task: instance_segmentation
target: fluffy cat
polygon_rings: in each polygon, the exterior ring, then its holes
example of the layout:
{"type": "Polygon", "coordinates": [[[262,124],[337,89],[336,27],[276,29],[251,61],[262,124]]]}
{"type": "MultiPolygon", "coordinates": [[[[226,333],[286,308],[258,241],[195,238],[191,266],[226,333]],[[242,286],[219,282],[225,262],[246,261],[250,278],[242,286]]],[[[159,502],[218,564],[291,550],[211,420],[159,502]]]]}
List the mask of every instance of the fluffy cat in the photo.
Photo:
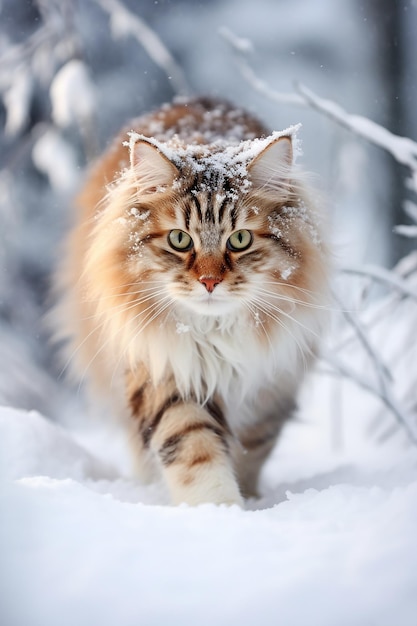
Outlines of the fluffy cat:
{"type": "Polygon", "coordinates": [[[258,475],[283,426],[294,410],[297,391],[311,362],[323,324],[323,308],[327,289],[328,259],[319,220],[301,174],[293,162],[294,129],[269,134],[265,127],[249,114],[222,101],[201,98],[173,103],[131,122],[132,133],[123,132],[93,168],[78,201],[78,213],[58,282],[65,295],[61,309],[65,314],[64,333],[72,337],[72,355],[80,372],[95,380],[100,393],[120,397],[133,425],[137,461],[144,481],[163,473],[173,503],[244,503],[242,498],[256,494],[258,475]]]}

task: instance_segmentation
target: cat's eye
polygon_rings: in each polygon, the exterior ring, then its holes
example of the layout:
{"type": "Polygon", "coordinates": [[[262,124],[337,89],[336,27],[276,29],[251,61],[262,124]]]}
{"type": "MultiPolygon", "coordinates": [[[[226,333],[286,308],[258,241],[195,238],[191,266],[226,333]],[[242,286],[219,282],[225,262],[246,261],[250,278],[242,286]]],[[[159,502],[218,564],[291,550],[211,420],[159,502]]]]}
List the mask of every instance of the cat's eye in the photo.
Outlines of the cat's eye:
{"type": "Polygon", "coordinates": [[[252,243],[253,239],[252,233],[249,230],[243,229],[235,232],[231,235],[227,241],[227,246],[230,250],[235,251],[242,251],[250,247],[252,243]]]}
{"type": "Polygon", "coordinates": [[[189,234],[179,229],[175,229],[169,232],[168,241],[172,248],[179,251],[187,251],[191,249],[193,245],[193,241],[189,234]]]}

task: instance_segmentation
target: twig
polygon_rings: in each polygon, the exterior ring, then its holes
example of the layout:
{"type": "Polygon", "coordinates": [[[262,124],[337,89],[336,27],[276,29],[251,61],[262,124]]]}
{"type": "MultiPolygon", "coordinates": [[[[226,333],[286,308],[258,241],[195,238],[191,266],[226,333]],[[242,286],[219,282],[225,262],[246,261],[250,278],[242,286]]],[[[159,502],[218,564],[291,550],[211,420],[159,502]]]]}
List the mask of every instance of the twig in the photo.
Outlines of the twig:
{"type": "Polygon", "coordinates": [[[375,387],[372,383],[357,374],[352,368],[341,361],[335,355],[327,353],[322,357],[334,369],[329,371],[330,374],[339,374],[350,380],[360,387],[378,398],[390,411],[396,418],[399,423],[404,429],[412,442],[417,445],[417,426],[394,398],[388,385],[384,391],[375,387]]]}
{"type": "Polygon", "coordinates": [[[235,61],[241,74],[248,83],[257,91],[269,99],[282,104],[288,104],[305,105],[305,99],[298,95],[293,93],[286,93],[278,92],[270,88],[267,83],[259,78],[246,60],[246,54],[254,49],[251,42],[246,39],[243,40],[231,31],[230,29],[222,27],[218,32],[231,47],[235,55],[235,61]],[[241,45],[243,41],[245,45],[241,45]]]}
{"type": "Polygon", "coordinates": [[[353,328],[360,343],[369,357],[374,366],[375,371],[377,375],[379,386],[382,394],[385,394],[387,390],[387,382],[392,380],[392,375],[388,368],[383,362],[380,356],[375,350],[368,338],[364,328],[358,319],[349,311],[344,308],[337,295],[333,292],[333,296],[340,306],[343,315],[352,328],[353,328]]]}
{"type": "Polygon", "coordinates": [[[151,59],[164,71],[171,82],[176,93],[180,95],[187,95],[190,91],[187,80],[182,70],[156,33],[137,15],[128,10],[120,0],[94,0],[103,10],[109,14],[111,22],[111,26],[115,34],[125,36],[129,35],[133,36],[146,51],[151,59]]]}
{"type": "Polygon", "coordinates": [[[408,286],[406,282],[399,276],[398,276],[393,272],[378,266],[368,265],[361,267],[351,266],[343,267],[341,271],[346,274],[353,274],[365,277],[371,278],[376,281],[387,284],[392,288],[407,297],[417,300],[417,292],[408,286]]]}

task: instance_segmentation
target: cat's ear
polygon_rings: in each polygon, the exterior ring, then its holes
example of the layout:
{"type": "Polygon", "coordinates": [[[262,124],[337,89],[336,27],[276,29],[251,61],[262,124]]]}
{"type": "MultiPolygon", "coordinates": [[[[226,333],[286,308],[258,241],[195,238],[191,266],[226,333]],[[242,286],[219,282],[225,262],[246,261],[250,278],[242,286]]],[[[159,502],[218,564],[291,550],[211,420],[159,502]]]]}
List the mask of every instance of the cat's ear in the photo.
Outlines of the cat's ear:
{"type": "Polygon", "coordinates": [[[179,174],[177,167],[173,164],[157,145],[141,137],[130,141],[130,163],[135,172],[138,184],[142,192],[147,193],[155,192],[156,190],[170,187],[179,174]]]}
{"type": "Polygon", "coordinates": [[[249,175],[253,185],[266,191],[278,192],[282,193],[288,191],[293,160],[293,153],[292,140],[291,136],[283,136],[273,140],[253,159],[248,168],[249,175]]]}

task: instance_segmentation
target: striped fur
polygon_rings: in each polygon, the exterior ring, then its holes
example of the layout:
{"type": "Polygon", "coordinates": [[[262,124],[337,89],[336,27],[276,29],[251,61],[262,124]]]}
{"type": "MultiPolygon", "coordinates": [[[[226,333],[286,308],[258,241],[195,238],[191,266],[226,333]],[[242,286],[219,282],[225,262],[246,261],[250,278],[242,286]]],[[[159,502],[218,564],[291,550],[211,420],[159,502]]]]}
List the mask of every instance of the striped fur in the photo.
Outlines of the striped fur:
{"type": "Polygon", "coordinates": [[[162,471],[174,502],[242,503],[242,497],[256,493],[258,475],[284,423],[293,412],[297,391],[312,360],[322,326],[327,287],[328,259],[318,216],[300,173],[293,164],[291,131],[269,135],[257,120],[227,104],[204,99],[173,104],[133,122],[129,140],[124,132],[91,172],[79,200],[79,212],[59,278],[67,320],[63,331],[72,337],[74,363],[125,404],[133,420],[138,456],[151,475],[162,471]],[[232,245],[231,234],[246,233],[248,246],[241,250],[232,245]],[[175,249],[169,237],[179,230],[188,247],[175,249]]]}

